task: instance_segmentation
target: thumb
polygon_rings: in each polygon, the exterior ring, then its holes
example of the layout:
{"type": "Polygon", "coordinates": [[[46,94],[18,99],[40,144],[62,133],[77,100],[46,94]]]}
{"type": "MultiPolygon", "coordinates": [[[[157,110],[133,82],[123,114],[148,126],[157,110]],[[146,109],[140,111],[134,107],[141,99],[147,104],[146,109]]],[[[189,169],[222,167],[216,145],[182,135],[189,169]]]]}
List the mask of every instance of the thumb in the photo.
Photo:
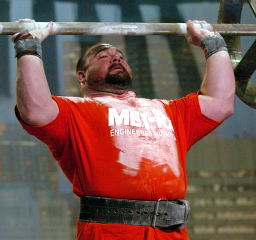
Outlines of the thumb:
{"type": "Polygon", "coordinates": [[[33,36],[38,38],[41,42],[45,39],[51,34],[53,33],[53,22],[49,22],[45,27],[39,30],[34,30],[29,32],[33,35],[33,36]]]}
{"type": "Polygon", "coordinates": [[[41,30],[41,38],[40,40],[42,41],[50,35],[53,34],[53,22],[49,22],[46,27],[41,30]]]}
{"type": "Polygon", "coordinates": [[[53,23],[52,21],[48,23],[46,27],[49,35],[52,35],[54,32],[53,27],[54,29],[54,21],[53,23]]]}

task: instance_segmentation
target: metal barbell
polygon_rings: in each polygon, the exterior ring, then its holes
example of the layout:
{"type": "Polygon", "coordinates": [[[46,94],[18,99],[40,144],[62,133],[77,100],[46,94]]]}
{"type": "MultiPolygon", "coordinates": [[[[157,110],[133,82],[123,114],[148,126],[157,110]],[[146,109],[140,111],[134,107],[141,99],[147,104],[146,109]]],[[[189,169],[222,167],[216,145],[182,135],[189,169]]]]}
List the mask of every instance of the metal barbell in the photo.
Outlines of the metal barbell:
{"type": "MultiPolygon", "coordinates": [[[[124,22],[120,23],[108,22],[54,22],[52,35],[92,35],[96,36],[107,35],[126,35],[136,36],[155,35],[171,35],[184,36],[187,32],[187,27],[186,23],[130,23],[124,22]]],[[[237,39],[241,36],[256,36],[256,24],[225,23],[212,24],[206,23],[196,23],[197,27],[212,31],[216,31],[228,38],[227,41],[229,48],[234,68],[241,59],[241,55],[237,60],[237,50],[238,46],[232,46],[236,43],[232,39],[237,39]]],[[[236,72],[237,86],[237,94],[241,100],[251,107],[256,108],[256,88],[249,79],[241,81],[240,75],[245,73],[241,73],[241,68],[245,72],[244,67],[240,68],[234,72],[236,72]]],[[[0,22],[0,35],[12,35],[18,32],[25,31],[41,30],[47,26],[48,22],[0,22]]],[[[243,62],[250,61],[251,55],[243,62]]],[[[249,78],[247,73],[247,78],[249,78]]]]}
{"type": "MultiPolygon", "coordinates": [[[[53,28],[53,34],[56,35],[124,35],[175,35],[182,36],[186,34],[186,23],[128,23],[124,22],[120,23],[102,22],[55,22],[53,28]]],[[[202,24],[196,24],[198,28],[203,28],[212,31],[218,31],[221,35],[244,36],[256,36],[256,24],[214,24],[204,23],[202,24]]],[[[49,22],[0,22],[0,35],[10,35],[26,30],[30,31],[33,30],[39,30],[45,27],[49,22]]]]}

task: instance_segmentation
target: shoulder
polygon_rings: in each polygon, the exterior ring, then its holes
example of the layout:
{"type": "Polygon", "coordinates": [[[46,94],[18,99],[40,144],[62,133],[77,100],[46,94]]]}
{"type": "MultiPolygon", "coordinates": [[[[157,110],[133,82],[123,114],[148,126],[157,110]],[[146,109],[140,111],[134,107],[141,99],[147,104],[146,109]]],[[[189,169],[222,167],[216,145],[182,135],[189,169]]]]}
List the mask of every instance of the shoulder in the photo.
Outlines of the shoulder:
{"type": "MultiPolygon", "coordinates": [[[[169,100],[168,103],[168,105],[173,106],[179,106],[192,105],[190,104],[195,105],[193,104],[198,105],[198,99],[199,93],[195,92],[197,93],[190,93],[183,97],[178,98],[169,100]]],[[[165,102],[167,101],[165,100],[164,100],[165,102]]]]}
{"type": "Polygon", "coordinates": [[[72,113],[87,114],[90,112],[101,111],[106,108],[105,104],[101,102],[96,99],[88,97],[82,97],[62,96],[55,96],[54,99],[57,103],[60,110],[60,112],[65,112],[68,114],[72,113]]]}
{"type": "Polygon", "coordinates": [[[81,97],[65,96],[53,96],[53,99],[59,104],[63,104],[72,106],[72,105],[76,106],[74,105],[80,106],[78,105],[83,105],[97,103],[97,101],[92,98],[86,97],[81,97]]]}
{"type": "Polygon", "coordinates": [[[53,99],[56,100],[70,102],[76,103],[80,103],[90,101],[93,99],[80,97],[66,96],[53,96],[53,99]]]}

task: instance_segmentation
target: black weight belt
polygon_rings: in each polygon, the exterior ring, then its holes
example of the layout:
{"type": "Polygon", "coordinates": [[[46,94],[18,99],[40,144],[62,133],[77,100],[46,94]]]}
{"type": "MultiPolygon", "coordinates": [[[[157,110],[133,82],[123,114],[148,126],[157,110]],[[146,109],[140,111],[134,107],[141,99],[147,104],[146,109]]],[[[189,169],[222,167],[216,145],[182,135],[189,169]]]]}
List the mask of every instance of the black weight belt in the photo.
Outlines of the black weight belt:
{"type": "Polygon", "coordinates": [[[178,228],[182,226],[186,225],[188,216],[190,210],[188,201],[184,200],[170,200],[160,199],[157,201],[131,200],[89,196],[81,196],[80,213],[80,221],[92,222],[105,223],[113,223],[145,226],[150,225],[156,228],[178,228]]]}

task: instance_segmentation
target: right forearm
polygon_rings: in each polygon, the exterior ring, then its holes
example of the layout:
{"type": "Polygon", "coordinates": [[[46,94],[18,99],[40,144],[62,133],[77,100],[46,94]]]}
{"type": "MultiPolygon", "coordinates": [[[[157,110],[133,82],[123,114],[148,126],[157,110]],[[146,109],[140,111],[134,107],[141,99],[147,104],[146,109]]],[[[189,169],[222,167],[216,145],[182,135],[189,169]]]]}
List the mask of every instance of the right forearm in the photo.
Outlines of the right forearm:
{"type": "Polygon", "coordinates": [[[30,124],[37,125],[45,124],[50,121],[54,119],[58,111],[56,104],[52,99],[45,74],[42,61],[39,57],[30,55],[26,55],[17,60],[17,106],[21,116],[24,121],[30,124]]]}
{"type": "MultiPolygon", "coordinates": [[[[44,29],[27,32],[20,32],[14,35],[13,39],[17,60],[17,105],[21,118],[27,123],[33,125],[43,125],[48,123],[54,119],[58,113],[58,108],[56,102],[52,100],[51,95],[45,74],[42,59],[41,61],[42,53],[41,42],[52,33],[53,23],[49,23],[44,29]]],[[[18,22],[34,22],[34,20],[28,19],[22,19],[18,22]]]]}

